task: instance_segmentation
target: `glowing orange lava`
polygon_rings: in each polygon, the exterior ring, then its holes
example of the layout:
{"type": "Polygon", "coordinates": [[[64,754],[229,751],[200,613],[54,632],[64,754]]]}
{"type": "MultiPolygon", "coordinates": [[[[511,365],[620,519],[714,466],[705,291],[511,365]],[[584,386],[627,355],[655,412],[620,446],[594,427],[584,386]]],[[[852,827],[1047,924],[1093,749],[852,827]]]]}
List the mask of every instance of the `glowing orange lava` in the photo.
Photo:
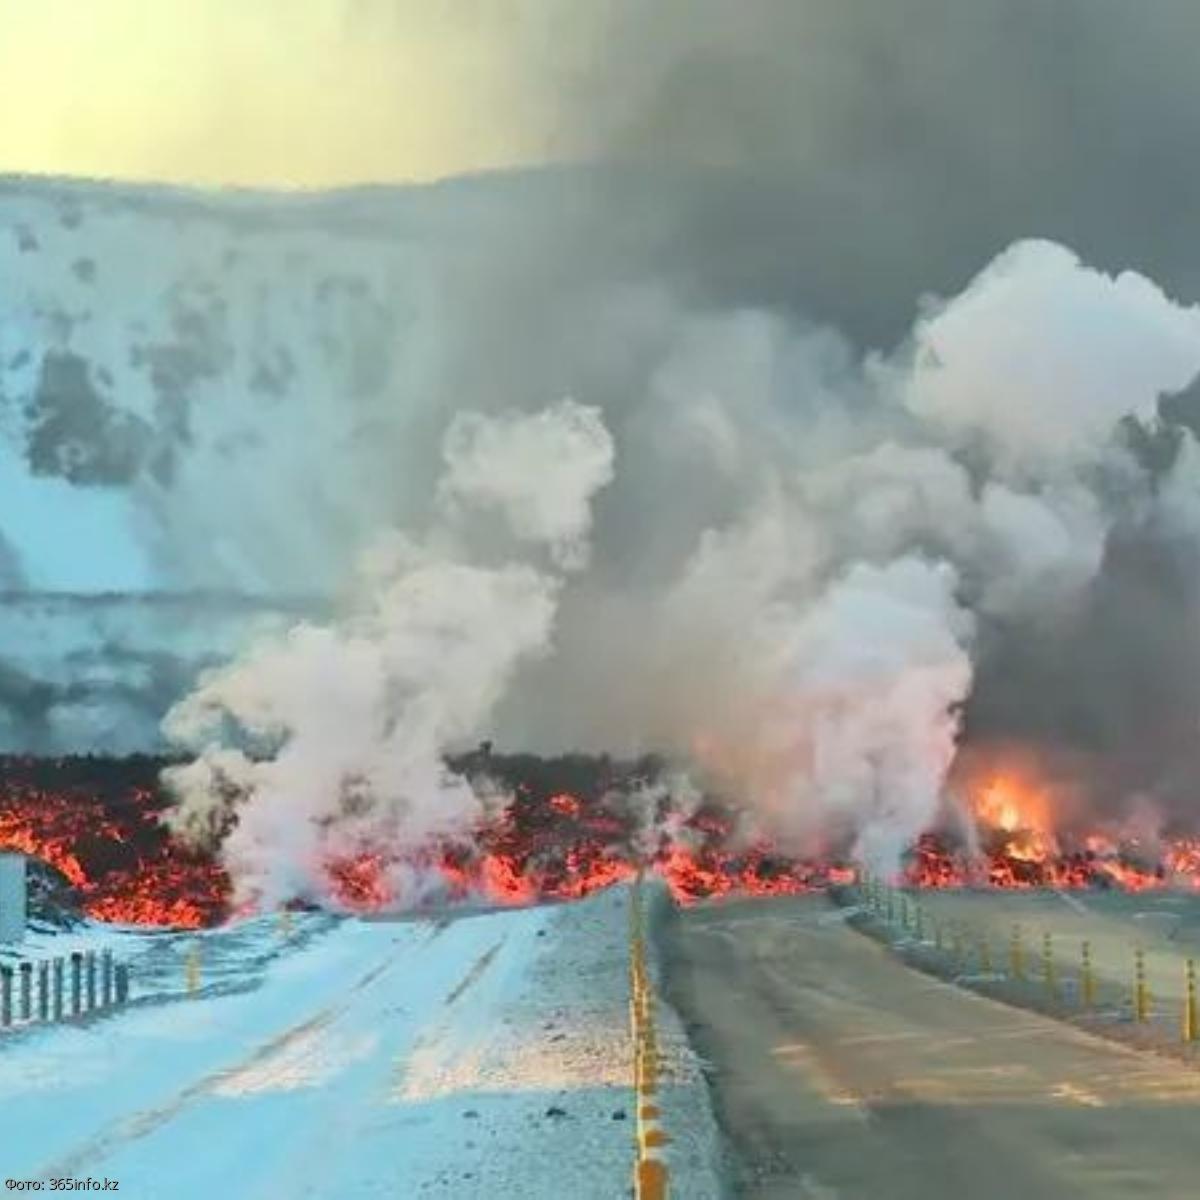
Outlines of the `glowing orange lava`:
{"type": "MultiPolygon", "coordinates": [[[[734,812],[710,801],[683,817],[660,807],[649,830],[644,809],[619,800],[622,792],[601,776],[586,791],[515,783],[509,803],[459,842],[429,845],[397,858],[382,846],[333,857],[322,865],[326,894],[337,908],[364,911],[471,900],[503,907],[581,898],[632,877],[640,866],[661,876],[680,905],[727,896],[800,894],[854,881],[855,868],[835,852],[806,858],[787,854],[764,840],[742,836],[734,812]]],[[[159,819],[165,801],[157,785],[161,761],[0,759],[0,848],[14,847],[57,868],[83,912],[105,921],[191,927],[215,923],[230,915],[231,883],[217,860],[188,851],[171,841],[159,819]]],[[[919,837],[900,872],[908,884],[919,887],[1200,888],[1200,838],[1156,839],[1152,848],[1105,828],[1072,835],[1061,816],[1072,809],[1062,790],[1039,777],[1026,760],[1003,760],[964,771],[954,782],[970,827],[964,834],[961,820],[919,837]]]]}

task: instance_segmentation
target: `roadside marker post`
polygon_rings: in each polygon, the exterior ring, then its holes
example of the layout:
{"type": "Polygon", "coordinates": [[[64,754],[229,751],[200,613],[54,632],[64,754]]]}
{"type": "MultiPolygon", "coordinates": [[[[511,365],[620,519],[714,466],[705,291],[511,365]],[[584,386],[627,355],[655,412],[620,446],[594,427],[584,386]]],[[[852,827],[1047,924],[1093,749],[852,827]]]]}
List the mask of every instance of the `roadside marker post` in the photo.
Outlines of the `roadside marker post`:
{"type": "Polygon", "coordinates": [[[1149,1008],[1149,993],[1146,980],[1144,954],[1143,950],[1140,946],[1135,949],[1134,970],[1134,1019],[1139,1023],[1144,1023],[1148,1020],[1149,1008]]]}
{"type": "Polygon", "coordinates": [[[1082,942],[1081,951],[1080,1004],[1086,1010],[1091,1010],[1095,1003],[1095,979],[1092,964],[1090,942],[1086,940],[1082,942]]]}
{"type": "Polygon", "coordinates": [[[1057,981],[1053,951],[1052,936],[1048,931],[1044,931],[1042,941],[1042,973],[1047,997],[1052,1001],[1056,1001],[1058,997],[1057,981]]]}
{"type": "Polygon", "coordinates": [[[1197,1038],[1197,1009],[1195,959],[1189,958],[1185,964],[1185,993],[1182,1038],[1183,1042],[1190,1043],[1195,1042],[1197,1038]]]}
{"type": "Polygon", "coordinates": [[[991,974],[992,970],[992,963],[990,942],[990,938],[986,931],[980,935],[978,946],[979,948],[979,962],[980,972],[985,975],[991,974]]]}
{"type": "Polygon", "coordinates": [[[1021,925],[1013,924],[1010,939],[1010,977],[1017,981],[1024,981],[1025,977],[1023,944],[1021,925]]]}
{"type": "Polygon", "coordinates": [[[199,949],[194,946],[188,952],[185,964],[185,985],[188,995],[195,995],[199,989],[200,973],[200,960],[199,949]]]}
{"type": "Polygon", "coordinates": [[[669,1184],[665,1148],[669,1140],[660,1123],[661,1113],[658,1103],[658,1072],[660,1063],[655,1032],[653,986],[646,963],[644,916],[642,906],[642,877],[640,872],[631,888],[630,917],[631,1029],[634,1052],[634,1077],[636,1116],[636,1153],[634,1171],[634,1191],[636,1200],[668,1200],[669,1184]]]}

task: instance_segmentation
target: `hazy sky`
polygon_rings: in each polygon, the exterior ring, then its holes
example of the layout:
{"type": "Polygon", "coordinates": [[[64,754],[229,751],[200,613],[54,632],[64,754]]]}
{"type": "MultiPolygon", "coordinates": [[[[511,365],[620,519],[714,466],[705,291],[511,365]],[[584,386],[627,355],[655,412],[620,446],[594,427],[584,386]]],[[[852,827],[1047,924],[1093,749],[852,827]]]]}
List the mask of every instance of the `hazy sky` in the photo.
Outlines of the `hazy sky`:
{"type": "Polygon", "coordinates": [[[417,4],[384,0],[0,0],[0,170],[218,183],[312,186],[369,180],[427,179],[461,171],[541,161],[553,155],[553,98],[560,72],[581,69],[591,44],[588,31],[609,6],[592,5],[592,17],[534,0],[424,0],[417,4]]]}
{"type": "MultiPolygon", "coordinates": [[[[1200,13],[1196,0],[790,0],[0,0],[0,170],[282,187],[425,179],[497,167],[598,159],[715,165],[798,186],[864,231],[899,217],[904,233],[886,238],[893,252],[911,240],[908,217],[922,213],[926,256],[991,222],[1063,237],[1093,255],[1132,248],[1140,257],[1150,232],[1166,228],[1176,249],[1200,191],[1200,76],[1194,68],[1200,13]]],[[[739,212],[735,219],[773,225],[775,212],[739,212]]],[[[1000,248],[989,228],[984,254],[1000,248]]]]}

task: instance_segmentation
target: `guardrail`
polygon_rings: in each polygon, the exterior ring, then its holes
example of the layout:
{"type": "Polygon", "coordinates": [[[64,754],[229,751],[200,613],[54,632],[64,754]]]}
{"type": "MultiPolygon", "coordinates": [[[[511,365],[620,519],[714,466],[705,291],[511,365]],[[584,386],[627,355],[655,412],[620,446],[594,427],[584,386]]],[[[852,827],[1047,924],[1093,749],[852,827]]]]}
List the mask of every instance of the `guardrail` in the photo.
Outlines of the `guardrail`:
{"type": "Polygon", "coordinates": [[[643,882],[640,873],[631,888],[630,907],[631,1031],[634,1050],[634,1071],[636,1118],[636,1153],[634,1173],[634,1190],[637,1200],[666,1200],[669,1188],[669,1170],[666,1158],[666,1147],[669,1140],[661,1124],[661,1109],[659,1104],[660,1062],[656,1030],[653,983],[647,967],[643,882]]]}

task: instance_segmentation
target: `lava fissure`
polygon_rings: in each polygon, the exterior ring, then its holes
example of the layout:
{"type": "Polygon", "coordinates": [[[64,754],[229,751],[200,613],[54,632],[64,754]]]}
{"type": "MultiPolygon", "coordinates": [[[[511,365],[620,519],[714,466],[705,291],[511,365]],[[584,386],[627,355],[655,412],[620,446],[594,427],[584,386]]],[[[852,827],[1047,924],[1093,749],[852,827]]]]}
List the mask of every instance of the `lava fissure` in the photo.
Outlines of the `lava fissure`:
{"type": "MultiPolygon", "coordinates": [[[[606,760],[538,760],[522,757],[488,763],[490,777],[509,788],[507,803],[461,841],[436,843],[400,854],[371,845],[324,862],[330,904],[353,912],[479,900],[501,906],[576,899],[632,877],[640,864],[660,874],[680,904],[736,894],[776,895],[809,892],[854,880],[849,854],[791,855],[765,840],[745,837],[734,811],[710,800],[687,814],[674,812],[665,793],[650,801],[632,784],[654,776],[654,762],[618,771],[606,760]]],[[[232,884],[219,859],[174,842],[160,819],[168,800],[157,780],[164,762],[157,759],[60,759],[0,758],[0,848],[17,849],[47,863],[61,875],[81,910],[95,919],[117,923],[194,927],[216,924],[230,915],[232,884]]],[[[1149,844],[1108,832],[1071,836],[1053,829],[1047,797],[1002,777],[990,780],[971,793],[972,837],[937,831],[921,835],[901,866],[900,879],[912,887],[1115,888],[1200,887],[1200,838],[1177,838],[1149,844]]]]}

